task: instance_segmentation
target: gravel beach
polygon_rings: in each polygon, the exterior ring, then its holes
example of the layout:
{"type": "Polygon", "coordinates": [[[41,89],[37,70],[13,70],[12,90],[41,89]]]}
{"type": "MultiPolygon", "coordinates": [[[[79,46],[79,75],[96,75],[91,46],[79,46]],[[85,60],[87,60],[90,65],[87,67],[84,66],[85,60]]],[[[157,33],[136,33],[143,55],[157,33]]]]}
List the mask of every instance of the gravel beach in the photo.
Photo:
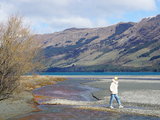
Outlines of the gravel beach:
{"type": "Polygon", "coordinates": [[[23,92],[15,96],[8,99],[7,99],[0,101],[0,120],[5,120],[9,118],[11,118],[17,115],[28,113],[32,111],[35,111],[36,109],[33,105],[32,107],[33,101],[33,97],[31,92],[23,92]]]}
{"type": "Polygon", "coordinates": [[[34,75],[30,76],[30,75],[28,76],[23,76],[21,77],[20,86],[19,86],[11,97],[7,99],[3,100],[0,101],[0,120],[5,120],[12,117],[20,115],[29,113],[34,111],[38,111],[39,110],[36,106],[34,100],[33,101],[34,97],[32,91],[33,90],[36,88],[39,88],[43,86],[52,84],[56,84],[56,82],[60,81],[64,81],[65,79],[61,77],[49,76],[44,76],[34,75]]]}
{"type": "MultiPolygon", "coordinates": [[[[117,109],[117,104],[114,100],[114,103],[115,109],[112,110],[108,108],[108,106],[110,95],[109,88],[111,81],[111,79],[115,76],[57,76],[55,77],[72,78],[80,78],[84,80],[89,80],[89,82],[86,82],[82,84],[92,87],[100,89],[90,94],[97,99],[97,101],[91,102],[78,102],[78,104],[82,104],[82,106],[78,106],[78,108],[85,109],[90,109],[104,111],[118,112],[120,113],[139,114],[149,116],[156,116],[160,117],[160,76],[118,76],[119,78],[119,95],[121,99],[121,101],[125,108],[123,109],[117,109]]],[[[0,102],[0,119],[4,120],[19,115],[31,112],[32,111],[36,110],[36,108],[32,106],[33,104],[33,96],[31,91],[29,92],[25,92],[25,91],[15,97],[1,101],[0,102]]],[[[67,105],[74,101],[68,101],[67,105]]],[[[63,105],[63,103],[65,101],[61,101],[63,105]]]]}
{"type": "MultiPolygon", "coordinates": [[[[79,82],[80,84],[85,86],[86,85],[94,89],[96,88],[97,90],[90,93],[93,97],[97,99],[96,101],[82,101],[63,99],[54,99],[47,101],[43,102],[43,104],[49,104],[60,105],[58,104],[65,105],[71,105],[74,107],[82,109],[88,109],[100,111],[117,112],[119,113],[140,115],[145,116],[155,116],[159,118],[160,116],[160,76],[118,76],[119,78],[119,95],[122,103],[124,107],[123,109],[118,109],[118,106],[115,100],[114,103],[114,109],[110,109],[109,106],[110,93],[109,88],[111,81],[111,79],[115,76],[64,76],[68,78],[69,78],[69,82],[70,84],[77,83],[79,82]]],[[[63,84],[67,86],[68,84],[63,84]]]]}
{"type": "MultiPolygon", "coordinates": [[[[159,116],[160,117],[160,76],[119,76],[119,95],[121,99],[122,104],[124,105],[125,109],[119,110],[117,111],[121,112],[125,112],[142,114],[147,115],[159,116]]],[[[110,95],[109,88],[111,81],[111,76],[108,76],[104,78],[98,78],[95,81],[86,83],[86,85],[88,85],[94,87],[101,89],[91,94],[99,100],[104,100],[106,104],[106,107],[109,103],[110,95]]],[[[115,100],[114,103],[114,104],[116,108],[117,104],[115,100]]]]}

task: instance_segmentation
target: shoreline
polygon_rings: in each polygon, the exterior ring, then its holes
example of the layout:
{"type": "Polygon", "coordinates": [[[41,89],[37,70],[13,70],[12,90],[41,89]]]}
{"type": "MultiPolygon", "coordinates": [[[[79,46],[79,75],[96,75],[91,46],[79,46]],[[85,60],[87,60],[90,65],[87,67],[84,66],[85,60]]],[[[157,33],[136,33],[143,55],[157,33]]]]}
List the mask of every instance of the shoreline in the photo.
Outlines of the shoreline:
{"type": "MultiPolygon", "coordinates": [[[[66,105],[76,105],[80,106],[75,108],[92,110],[105,111],[111,112],[110,111],[121,113],[131,114],[149,116],[153,116],[160,117],[160,99],[159,101],[160,95],[159,96],[160,91],[159,87],[160,85],[160,81],[158,80],[145,80],[149,76],[136,76],[136,78],[144,78],[144,80],[138,80],[134,81],[135,76],[129,77],[133,79],[133,80],[127,80],[129,79],[124,80],[120,80],[120,85],[119,94],[123,105],[125,106],[124,109],[116,109],[118,108],[112,109],[108,108],[108,105],[110,97],[110,93],[108,92],[109,93],[106,92],[109,85],[111,81],[110,76],[106,77],[110,79],[106,79],[100,77],[102,76],[98,76],[98,78],[92,80],[92,79],[88,82],[84,83],[84,85],[95,88],[100,88],[101,90],[93,92],[92,95],[92,96],[97,98],[98,101],[94,102],[90,101],[91,102],[78,101],[63,99],[64,100],[58,99],[52,100],[48,102],[45,103],[48,104],[52,104],[59,105],[57,104],[66,105]]],[[[75,76],[74,76],[70,78],[75,78],[75,76]]],[[[76,78],[79,78],[79,76],[76,76],[76,78]]],[[[113,104],[117,107],[117,104],[113,104]]],[[[149,78],[153,78],[153,77],[150,76],[149,78]]],[[[157,76],[154,78],[157,79],[157,76]]],[[[87,77],[85,76],[84,76],[85,78],[87,77]]]]}
{"type": "Polygon", "coordinates": [[[39,111],[39,109],[35,106],[37,106],[34,100],[34,97],[32,91],[33,90],[37,88],[39,88],[43,86],[52,84],[56,84],[56,82],[65,80],[65,79],[61,77],[49,76],[22,76],[20,85],[11,96],[10,98],[6,99],[0,101],[0,120],[4,120],[12,118],[16,116],[29,113],[35,111],[39,111]]]}
{"type": "MultiPolygon", "coordinates": [[[[134,113],[135,114],[140,114],[150,116],[155,116],[160,117],[160,87],[159,89],[160,84],[160,80],[152,80],[154,79],[149,80],[145,80],[147,78],[152,78],[154,77],[142,76],[138,76],[135,78],[144,78],[144,80],[128,80],[129,79],[123,80],[119,80],[119,95],[121,99],[122,104],[127,108],[123,109],[113,109],[113,111],[116,111],[120,113],[122,112],[130,114],[134,113]]],[[[93,94],[94,96],[99,99],[104,100],[105,98],[106,103],[109,103],[110,96],[110,92],[106,92],[106,90],[109,86],[110,85],[110,81],[104,80],[98,80],[100,81],[90,82],[92,83],[87,83],[87,85],[101,89],[102,90],[94,93],[93,94]],[[108,85],[107,87],[105,86],[108,85]]],[[[106,111],[110,110],[108,109],[110,108],[105,108],[106,111]]],[[[95,109],[91,107],[87,109],[95,109]]],[[[153,78],[157,79],[157,76],[153,78]]],[[[116,105],[115,102],[114,105],[116,105]]]]}
{"type": "MultiPolygon", "coordinates": [[[[53,83],[53,79],[52,80],[52,82],[49,82],[41,84],[42,81],[36,84],[33,89],[26,87],[27,90],[25,90],[19,94],[17,94],[12,98],[7,99],[2,101],[0,101],[0,107],[3,109],[0,109],[0,120],[4,120],[10,118],[20,115],[29,113],[30,112],[37,111],[37,109],[34,102],[34,98],[32,92],[32,90],[43,86],[51,84],[55,84],[59,81],[62,81],[68,78],[78,78],[87,79],[91,80],[91,84],[92,82],[94,87],[96,83],[94,82],[97,82],[103,85],[106,81],[107,84],[113,76],[100,76],[102,75],[96,76],[91,75],[91,76],[82,75],[78,76],[66,75],[68,76],[60,75],[49,76],[43,75],[38,75],[36,79],[39,81],[39,79],[46,78],[50,80],[51,78],[57,79],[53,83]]],[[[136,76],[133,75],[129,76],[117,76],[121,79],[120,81],[129,84],[133,83],[133,82],[137,84],[142,83],[160,83],[160,81],[158,80],[153,80],[156,79],[160,79],[160,75],[152,76],[136,76]],[[144,78],[142,79],[150,78],[151,80],[152,81],[146,80],[142,80],[138,81],[137,79],[135,82],[134,78],[144,78]],[[124,80],[120,78],[129,78],[134,80],[124,80]]],[[[122,112],[130,114],[134,113],[136,114],[140,114],[139,111],[134,111],[134,109],[130,108],[132,109],[118,110],[116,109],[112,111],[115,111],[120,113],[122,112]]],[[[151,112],[151,111],[147,113],[144,113],[148,111],[142,110],[141,111],[142,115],[151,115],[160,117],[160,114],[157,113],[155,109],[154,113],[151,112]]],[[[89,109],[98,110],[99,108],[99,111],[103,110],[110,111],[110,109],[108,108],[100,107],[96,108],[95,106],[94,108],[90,106],[89,108],[83,106],[82,109],[89,109]]],[[[126,105],[131,103],[130,99],[127,100],[123,98],[123,95],[133,94],[132,92],[128,91],[123,93],[122,94],[122,99],[126,105]]],[[[35,83],[34,79],[29,82],[34,83],[35,83]]],[[[33,76],[22,76],[24,77],[28,77],[29,78],[33,76]]],[[[107,99],[109,98],[105,98],[105,100],[107,99]]],[[[159,113],[160,113],[160,111],[158,111],[159,113]]],[[[30,87],[32,87],[31,85],[30,87]]],[[[127,89],[129,89],[128,87],[127,89]]],[[[92,84],[91,85],[92,87],[92,84]]],[[[159,94],[159,91],[158,92],[159,94]]],[[[146,93],[147,95],[147,92],[146,93]]]]}
{"type": "Polygon", "coordinates": [[[44,76],[50,76],[60,78],[66,78],[64,79],[73,78],[86,78],[95,80],[96,79],[101,79],[99,78],[103,79],[107,78],[105,79],[111,79],[115,77],[115,76],[119,77],[119,79],[123,80],[123,77],[125,79],[129,78],[133,79],[134,78],[140,78],[144,79],[147,78],[153,80],[151,79],[156,79],[160,80],[160,75],[38,75],[43,77],[44,76]]]}

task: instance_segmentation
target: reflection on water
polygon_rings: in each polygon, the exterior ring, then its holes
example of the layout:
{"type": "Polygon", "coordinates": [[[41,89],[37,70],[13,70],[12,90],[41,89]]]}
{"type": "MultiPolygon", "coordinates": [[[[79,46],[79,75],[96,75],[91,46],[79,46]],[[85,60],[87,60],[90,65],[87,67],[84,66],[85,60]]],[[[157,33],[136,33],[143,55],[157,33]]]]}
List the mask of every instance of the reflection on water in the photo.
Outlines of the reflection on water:
{"type": "Polygon", "coordinates": [[[121,114],[109,112],[100,111],[92,110],[85,110],[73,108],[71,106],[49,105],[42,105],[39,107],[44,109],[45,110],[40,112],[28,114],[27,116],[24,116],[21,118],[15,120],[159,120],[159,118],[153,117],[149,117],[139,116],[131,115],[121,114]]]}
{"type": "MultiPolygon", "coordinates": [[[[139,116],[133,115],[129,115],[111,112],[102,111],[90,110],[86,110],[75,108],[73,107],[75,106],[59,105],[41,105],[37,106],[43,111],[36,112],[33,112],[25,115],[19,116],[11,120],[159,120],[160,118],[153,117],[139,116]]],[[[86,80],[74,80],[70,79],[70,80],[65,81],[55,85],[46,86],[35,90],[33,93],[37,96],[44,96],[42,97],[37,98],[37,102],[41,103],[40,104],[46,101],[57,98],[62,99],[73,100],[80,101],[78,100],[85,101],[94,101],[95,99],[91,96],[91,92],[92,92],[99,89],[97,89],[93,88],[83,85],[84,82],[89,82],[86,80]]]]}
{"type": "Polygon", "coordinates": [[[92,97],[91,93],[94,91],[99,90],[95,88],[93,88],[85,85],[81,85],[85,82],[88,82],[88,80],[71,80],[73,79],[62,82],[58,83],[58,84],[46,86],[35,90],[33,92],[35,96],[44,96],[46,96],[41,99],[43,97],[40,97],[40,99],[38,99],[36,99],[39,104],[41,104],[46,101],[48,101],[54,99],[64,99],[68,100],[83,101],[95,101],[96,99],[92,97]]]}

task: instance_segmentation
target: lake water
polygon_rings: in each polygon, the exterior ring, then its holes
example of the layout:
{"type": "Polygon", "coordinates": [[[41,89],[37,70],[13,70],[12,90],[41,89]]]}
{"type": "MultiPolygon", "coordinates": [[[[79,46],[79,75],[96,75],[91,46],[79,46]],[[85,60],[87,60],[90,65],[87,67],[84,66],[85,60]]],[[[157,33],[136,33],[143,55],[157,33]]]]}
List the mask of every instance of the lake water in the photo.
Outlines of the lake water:
{"type": "MultiPolygon", "coordinates": [[[[46,101],[48,101],[54,99],[59,99],[59,98],[63,100],[68,99],[66,100],[83,101],[97,101],[91,96],[91,92],[95,91],[99,91],[98,90],[97,88],[93,88],[83,84],[87,82],[87,83],[91,81],[91,80],[82,79],[78,78],[70,78],[70,79],[59,83],[54,85],[51,85],[40,88],[34,90],[33,93],[34,94],[38,96],[44,96],[43,98],[37,99],[38,103],[42,105],[37,106],[43,111],[35,112],[33,112],[10,119],[13,120],[160,120],[160,118],[156,117],[149,116],[135,115],[122,113],[108,112],[104,111],[88,110],[79,109],[75,108],[75,105],[48,105],[42,104],[46,101]]],[[[106,106],[107,108],[107,102],[106,104],[105,108],[106,106]]]]}
{"type": "Polygon", "coordinates": [[[101,76],[105,75],[109,75],[107,76],[112,75],[133,75],[137,76],[152,75],[160,75],[160,72],[42,72],[37,74],[44,75],[88,75],[86,76],[93,75],[103,75],[101,76]]]}

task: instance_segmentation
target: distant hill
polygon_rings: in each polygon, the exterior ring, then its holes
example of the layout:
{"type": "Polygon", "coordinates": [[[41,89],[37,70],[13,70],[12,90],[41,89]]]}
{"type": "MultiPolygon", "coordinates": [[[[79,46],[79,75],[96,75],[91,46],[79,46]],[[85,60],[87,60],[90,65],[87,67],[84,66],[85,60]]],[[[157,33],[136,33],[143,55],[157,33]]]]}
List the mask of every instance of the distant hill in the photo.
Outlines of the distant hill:
{"type": "Polygon", "coordinates": [[[45,63],[47,70],[51,72],[56,71],[160,71],[160,14],[155,17],[143,18],[140,22],[136,23],[131,22],[125,23],[120,23],[110,26],[106,27],[94,28],[73,28],[67,29],[63,31],[50,34],[36,35],[36,37],[43,46],[42,52],[44,53],[46,62],[45,63]]]}

